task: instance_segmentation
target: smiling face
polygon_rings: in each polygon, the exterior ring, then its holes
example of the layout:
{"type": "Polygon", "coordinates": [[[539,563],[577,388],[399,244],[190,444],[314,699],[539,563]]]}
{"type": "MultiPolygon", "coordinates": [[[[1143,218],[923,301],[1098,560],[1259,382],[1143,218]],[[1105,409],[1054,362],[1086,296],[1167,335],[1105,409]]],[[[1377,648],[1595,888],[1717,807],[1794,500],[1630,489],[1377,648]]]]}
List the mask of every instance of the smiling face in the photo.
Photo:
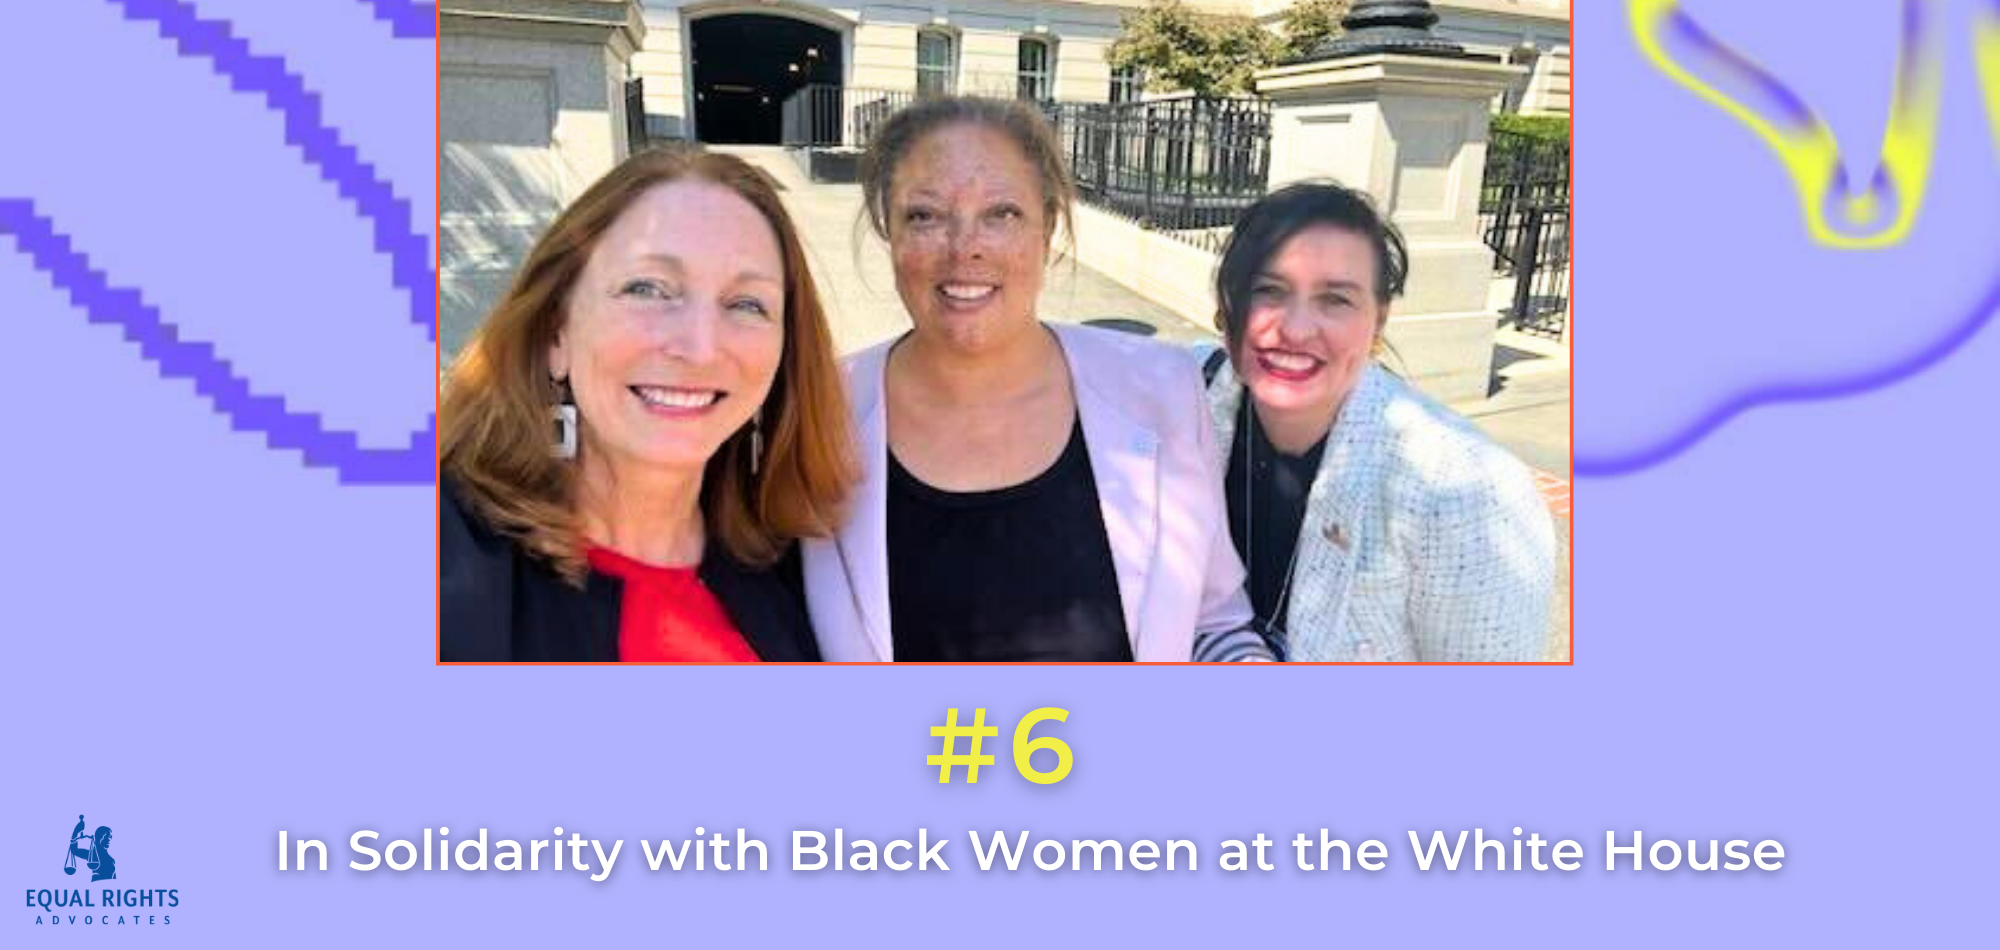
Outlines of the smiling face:
{"type": "Polygon", "coordinates": [[[784,347],[785,275],[779,242],[771,226],[750,203],[725,187],[697,179],[683,179],[651,188],[636,199],[598,240],[567,299],[565,317],[549,355],[551,375],[570,380],[581,423],[583,459],[589,464],[699,472],[724,441],[747,424],[773,385],[784,347]]]}
{"type": "Polygon", "coordinates": [[[895,168],[888,204],[889,239],[898,292],[919,334],[960,351],[978,352],[1033,326],[1051,238],[1042,185],[1032,163],[1006,134],[977,124],[946,125],[918,140],[895,168]]]}
{"type": "Polygon", "coordinates": [[[1235,361],[1245,384],[1261,408],[1282,413],[1325,413],[1329,423],[1371,357],[1378,329],[1387,311],[1378,299],[1376,251],[1359,233],[1331,226],[1318,226],[1299,231],[1288,239],[1252,279],[1244,334],[1235,361]]]}

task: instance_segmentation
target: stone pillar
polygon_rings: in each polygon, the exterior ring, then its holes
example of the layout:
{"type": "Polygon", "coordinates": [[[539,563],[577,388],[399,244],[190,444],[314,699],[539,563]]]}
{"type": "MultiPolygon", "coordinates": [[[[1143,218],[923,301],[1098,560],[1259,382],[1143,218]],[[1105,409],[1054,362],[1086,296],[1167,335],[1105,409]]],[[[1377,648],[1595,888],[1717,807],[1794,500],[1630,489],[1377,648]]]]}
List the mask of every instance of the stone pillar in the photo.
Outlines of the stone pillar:
{"type": "Polygon", "coordinates": [[[629,60],[643,39],[644,27],[638,0],[442,0],[440,42],[440,220],[441,344],[448,359],[503,292],[530,246],[563,207],[629,154],[623,88],[629,60]]]}
{"type": "Polygon", "coordinates": [[[1400,227],[1410,246],[1411,276],[1405,296],[1394,305],[1387,335],[1399,359],[1390,361],[1432,396],[1448,401],[1483,398],[1488,391],[1497,313],[1487,306],[1494,260],[1481,235],[1478,209],[1492,102],[1524,72],[1522,68],[1470,57],[1428,31],[1437,18],[1426,3],[1363,1],[1342,22],[1348,31],[1302,61],[1265,70],[1256,77],[1257,91],[1273,102],[1270,188],[1307,178],[1328,178],[1368,191],[1400,227]]]}

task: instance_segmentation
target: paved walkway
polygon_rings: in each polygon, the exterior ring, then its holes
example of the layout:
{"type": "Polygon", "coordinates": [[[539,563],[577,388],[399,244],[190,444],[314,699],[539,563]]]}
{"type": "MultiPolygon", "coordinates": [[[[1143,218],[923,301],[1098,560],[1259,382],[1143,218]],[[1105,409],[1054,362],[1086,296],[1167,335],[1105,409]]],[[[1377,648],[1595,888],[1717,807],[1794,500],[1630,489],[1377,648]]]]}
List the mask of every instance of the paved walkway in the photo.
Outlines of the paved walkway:
{"type": "Polygon", "coordinates": [[[1545,658],[1560,661],[1571,658],[1571,586],[1570,363],[1568,347],[1502,328],[1496,340],[1496,389],[1486,399],[1454,406],[1534,468],[1537,484],[1555,517],[1558,546],[1557,582],[1545,658]]]}
{"type": "Polygon", "coordinates": [[[1494,359],[1495,390],[1484,399],[1454,404],[1454,408],[1480,424],[1487,432],[1535,468],[1567,479],[1570,465],[1570,368],[1568,347],[1502,327],[1496,335],[1494,359]]]}

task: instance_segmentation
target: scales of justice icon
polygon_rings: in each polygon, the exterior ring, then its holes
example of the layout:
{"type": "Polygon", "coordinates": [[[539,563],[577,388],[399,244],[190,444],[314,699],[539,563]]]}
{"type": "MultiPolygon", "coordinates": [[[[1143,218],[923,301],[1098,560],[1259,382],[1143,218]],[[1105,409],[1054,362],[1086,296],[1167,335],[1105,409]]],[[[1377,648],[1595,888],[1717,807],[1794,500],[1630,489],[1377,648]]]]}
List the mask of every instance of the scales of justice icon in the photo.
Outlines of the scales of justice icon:
{"type": "Polygon", "coordinates": [[[86,840],[84,836],[86,824],[81,813],[68,843],[64,871],[65,875],[75,875],[77,859],[81,858],[86,866],[92,870],[92,882],[115,879],[115,861],[107,850],[113,834],[108,826],[99,826],[86,840]],[[78,846],[79,839],[88,842],[85,846],[78,846]]]}

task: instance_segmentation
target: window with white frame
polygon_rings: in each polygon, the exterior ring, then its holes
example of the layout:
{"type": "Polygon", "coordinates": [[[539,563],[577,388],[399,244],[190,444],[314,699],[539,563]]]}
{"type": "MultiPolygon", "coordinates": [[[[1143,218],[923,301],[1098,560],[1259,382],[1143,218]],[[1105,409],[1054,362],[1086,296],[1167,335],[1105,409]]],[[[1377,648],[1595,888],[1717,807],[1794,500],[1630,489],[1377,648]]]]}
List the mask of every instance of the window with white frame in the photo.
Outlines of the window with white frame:
{"type": "Polygon", "coordinates": [[[1137,66],[1116,67],[1111,72],[1109,98],[1110,103],[1138,102],[1143,98],[1144,88],[1144,74],[1137,66]]]}
{"type": "Polygon", "coordinates": [[[955,91],[955,53],[952,33],[942,30],[925,29],[919,32],[917,39],[917,91],[920,96],[949,95],[955,91]]]}
{"type": "Polygon", "coordinates": [[[1033,37],[1021,37],[1018,48],[1017,98],[1030,101],[1045,101],[1053,98],[1053,72],[1054,60],[1052,44],[1046,40],[1033,37]]]}

